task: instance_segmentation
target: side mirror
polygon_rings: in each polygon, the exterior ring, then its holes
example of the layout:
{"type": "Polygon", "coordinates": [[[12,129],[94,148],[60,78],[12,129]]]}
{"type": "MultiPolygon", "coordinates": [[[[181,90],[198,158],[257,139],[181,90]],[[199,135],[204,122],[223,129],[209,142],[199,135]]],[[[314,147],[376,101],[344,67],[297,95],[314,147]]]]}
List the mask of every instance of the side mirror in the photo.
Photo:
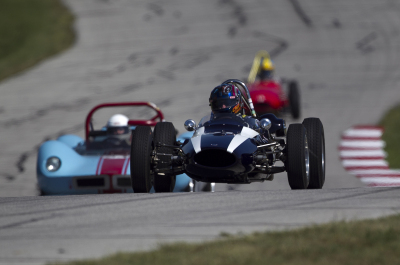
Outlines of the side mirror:
{"type": "Polygon", "coordinates": [[[265,129],[265,131],[270,129],[272,125],[271,121],[269,119],[265,118],[264,118],[260,120],[260,126],[264,131],[265,129]]]}
{"type": "Polygon", "coordinates": [[[185,129],[188,131],[194,131],[196,128],[196,122],[194,120],[190,119],[188,120],[186,120],[184,124],[185,129]]]}

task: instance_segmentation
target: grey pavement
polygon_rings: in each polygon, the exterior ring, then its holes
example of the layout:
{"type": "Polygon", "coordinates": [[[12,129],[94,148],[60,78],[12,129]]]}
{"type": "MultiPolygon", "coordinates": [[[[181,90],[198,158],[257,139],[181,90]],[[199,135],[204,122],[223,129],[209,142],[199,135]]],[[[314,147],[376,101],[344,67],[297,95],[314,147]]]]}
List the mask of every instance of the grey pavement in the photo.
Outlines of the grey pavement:
{"type": "MultiPolygon", "coordinates": [[[[360,181],[344,171],[340,164],[337,148],[341,132],[354,124],[376,124],[387,109],[400,102],[400,40],[400,3],[394,0],[375,1],[371,0],[348,0],[328,1],[306,0],[263,1],[259,0],[242,1],[236,0],[191,1],[65,0],[77,18],[75,27],[78,35],[77,43],[69,50],[42,63],[31,70],[0,83],[0,114],[0,195],[6,201],[15,201],[15,208],[28,207],[30,201],[33,211],[59,203],[59,207],[75,200],[100,201],[102,205],[122,198],[127,200],[141,198],[136,195],[65,197],[23,197],[36,195],[35,180],[36,149],[46,139],[52,139],[63,133],[73,133],[83,136],[83,123],[88,110],[96,104],[109,101],[152,101],[160,107],[168,120],[173,122],[180,132],[184,132],[183,123],[188,118],[198,120],[209,112],[208,99],[211,89],[228,78],[246,79],[255,53],[262,48],[272,52],[279,77],[298,79],[301,88],[302,118],[319,117],[325,126],[327,174],[326,184],[323,190],[301,194],[314,200],[330,195],[334,197],[341,193],[370,193],[373,199],[376,190],[362,187],[360,181]]],[[[52,229],[46,233],[34,224],[25,224],[26,220],[37,219],[17,212],[12,219],[6,218],[0,233],[0,244],[8,246],[0,248],[0,260],[6,264],[17,262],[43,262],[47,258],[62,258],[55,249],[46,251],[47,240],[62,249],[78,248],[90,239],[62,239],[74,229],[67,229],[64,235],[57,232],[57,223],[51,223],[52,229]],[[21,253],[16,246],[27,246],[23,250],[28,256],[21,253]],[[9,221],[18,225],[9,226],[9,221]],[[35,241],[35,245],[29,244],[30,240],[35,241]]],[[[217,212],[231,201],[240,200],[244,194],[245,203],[251,207],[261,193],[271,200],[276,196],[287,203],[302,199],[290,191],[285,174],[278,174],[274,181],[247,185],[216,185],[217,195],[201,194],[206,203],[214,203],[213,199],[221,201],[221,205],[209,211],[217,212]]],[[[345,214],[328,204],[321,206],[331,210],[316,214],[315,223],[350,217],[358,218],[371,217],[392,213],[393,202],[385,200],[366,213],[363,209],[375,200],[367,202],[360,200],[356,211],[350,210],[345,214]]],[[[102,226],[113,234],[116,246],[125,245],[119,250],[136,249],[141,241],[125,237],[124,222],[118,226],[118,215],[109,212],[102,226]],[[116,221],[107,218],[111,214],[116,221]]],[[[67,213],[68,220],[78,220],[74,226],[101,239],[104,249],[111,242],[100,232],[90,230],[92,226],[87,217],[79,224],[79,218],[73,218],[67,213]]],[[[197,228],[189,231],[214,236],[224,229],[210,224],[204,230],[197,228]]],[[[289,218],[296,219],[297,210],[288,215],[288,211],[275,211],[277,224],[289,218]]],[[[89,207],[72,215],[93,215],[93,221],[104,217],[96,210],[89,207]]],[[[0,216],[5,216],[15,210],[10,203],[1,203],[0,216]]],[[[155,245],[157,232],[139,239],[155,245]]],[[[98,256],[108,251],[87,250],[87,256],[98,256]]],[[[39,215],[38,224],[46,221],[48,216],[39,215]]],[[[147,195],[161,204],[163,199],[153,195],[147,195]]],[[[263,229],[269,226],[261,221],[261,225],[253,227],[263,229]]],[[[183,208],[183,200],[178,199],[175,205],[183,208]]],[[[68,258],[86,256],[82,254],[70,254],[68,258]]],[[[172,198],[179,198],[194,195],[178,194],[172,198]]],[[[389,189],[387,194],[395,196],[396,192],[389,189]]],[[[262,220],[265,212],[254,218],[262,220]]],[[[184,214],[178,217],[190,222],[184,214]]],[[[106,115],[98,123],[106,122],[106,115]]],[[[243,226],[245,232],[253,230],[243,226]]],[[[176,237],[169,235],[166,240],[176,237]]],[[[57,213],[54,220],[59,221],[57,213]]]]}
{"type": "Polygon", "coordinates": [[[258,231],[292,229],[332,221],[349,221],[367,218],[375,218],[400,212],[400,187],[394,188],[356,188],[298,191],[277,190],[239,191],[224,191],[211,193],[133,194],[64,196],[58,197],[34,197],[0,198],[1,211],[0,224],[0,264],[40,264],[51,261],[64,261],[108,255],[120,251],[140,251],[152,249],[164,243],[180,241],[197,242],[215,239],[224,234],[238,235],[258,231]]]}

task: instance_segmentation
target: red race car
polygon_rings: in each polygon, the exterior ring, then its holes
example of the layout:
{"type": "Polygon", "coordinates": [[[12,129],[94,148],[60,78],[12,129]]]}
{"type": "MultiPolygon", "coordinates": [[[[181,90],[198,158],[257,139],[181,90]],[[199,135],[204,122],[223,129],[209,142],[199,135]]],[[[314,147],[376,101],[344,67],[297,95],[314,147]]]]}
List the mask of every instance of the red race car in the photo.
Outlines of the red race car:
{"type": "Polygon", "coordinates": [[[297,82],[294,80],[278,80],[273,77],[274,67],[273,63],[269,56],[268,52],[262,50],[257,53],[254,59],[253,64],[248,79],[248,84],[250,93],[256,112],[260,114],[271,113],[278,115],[289,112],[294,119],[298,119],[300,115],[300,96],[297,82]],[[287,86],[287,90],[283,88],[287,86]]]}

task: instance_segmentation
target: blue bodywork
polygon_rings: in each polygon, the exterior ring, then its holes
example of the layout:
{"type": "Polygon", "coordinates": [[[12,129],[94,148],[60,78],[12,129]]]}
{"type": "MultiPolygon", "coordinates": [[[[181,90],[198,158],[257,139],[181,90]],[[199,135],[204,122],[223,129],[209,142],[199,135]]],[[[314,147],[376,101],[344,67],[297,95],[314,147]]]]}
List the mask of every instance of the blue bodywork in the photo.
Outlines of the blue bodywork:
{"type": "MultiPolygon", "coordinates": [[[[74,135],[64,135],[55,140],[45,141],[40,147],[38,151],[37,162],[37,173],[38,187],[42,195],[92,194],[103,193],[132,193],[133,191],[130,182],[130,154],[129,149],[122,150],[98,149],[91,151],[86,151],[86,143],[81,137],[74,135]],[[46,161],[52,157],[57,157],[61,161],[61,165],[57,171],[51,172],[46,168],[46,161]]],[[[191,179],[185,174],[181,174],[176,177],[176,182],[174,192],[186,191],[191,179]]]]}

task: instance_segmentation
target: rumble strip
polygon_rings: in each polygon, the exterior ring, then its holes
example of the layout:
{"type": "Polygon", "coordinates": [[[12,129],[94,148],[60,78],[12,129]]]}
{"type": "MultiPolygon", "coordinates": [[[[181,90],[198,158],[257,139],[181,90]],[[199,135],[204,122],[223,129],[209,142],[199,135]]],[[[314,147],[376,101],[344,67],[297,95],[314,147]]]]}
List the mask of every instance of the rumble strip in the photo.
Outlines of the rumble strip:
{"type": "Polygon", "coordinates": [[[400,186],[400,170],[395,170],[389,169],[388,163],[385,159],[387,155],[384,151],[385,143],[381,138],[384,129],[382,127],[374,126],[355,126],[342,133],[341,141],[339,147],[341,161],[342,159],[342,164],[346,171],[360,179],[361,181],[369,186],[375,186],[379,187],[388,186],[400,186]]]}

